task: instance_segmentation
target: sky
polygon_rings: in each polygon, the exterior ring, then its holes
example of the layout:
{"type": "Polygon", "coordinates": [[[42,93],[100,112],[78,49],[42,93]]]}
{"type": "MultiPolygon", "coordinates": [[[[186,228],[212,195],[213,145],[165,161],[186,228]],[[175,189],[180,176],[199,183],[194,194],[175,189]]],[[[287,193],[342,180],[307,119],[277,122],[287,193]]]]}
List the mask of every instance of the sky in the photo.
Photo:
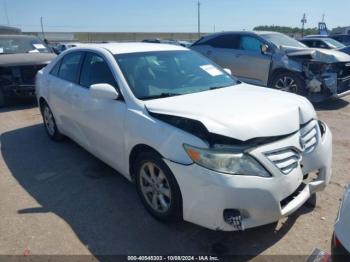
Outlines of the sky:
{"type": "MultiPolygon", "coordinates": [[[[0,25],[11,25],[19,27],[24,31],[40,31],[40,17],[43,17],[44,30],[48,32],[183,32],[197,32],[197,0],[0,0],[0,25]]],[[[201,32],[208,32],[230,30],[250,30],[259,25],[278,25],[300,27],[302,15],[306,12],[307,20],[306,27],[316,27],[324,14],[328,28],[340,26],[350,26],[349,12],[350,8],[350,0],[334,0],[330,1],[319,0],[208,0],[200,0],[201,6],[201,32]]]]}

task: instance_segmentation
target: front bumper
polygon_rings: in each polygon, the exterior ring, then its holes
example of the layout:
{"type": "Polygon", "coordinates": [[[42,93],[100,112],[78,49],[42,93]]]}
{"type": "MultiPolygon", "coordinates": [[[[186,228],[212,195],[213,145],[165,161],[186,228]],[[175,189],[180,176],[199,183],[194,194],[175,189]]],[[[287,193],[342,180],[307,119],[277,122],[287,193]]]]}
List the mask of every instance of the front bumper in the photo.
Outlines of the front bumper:
{"type": "Polygon", "coordinates": [[[25,98],[23,97],[34,98],[35,96],[35,85],[31,85],[20,84],[16,85],[11,85],[3,86],[3,92],[6,97],[14,97],[25,98]]]}
{"type": "Polygon", "coordinates": [[[344,97],[348,95],[350,95],[350,76],[348,76],[348,77],[340,79],[338,79],[337,89],[336,93],[333,94],[332,97],[333,98],[337,99],[338,98],[344,97]]]}
{"type": "Polygon", "coordinates": [[[194,164],[188,166],[176,163],[169,160],[164,160],[172,171],[180,187],[183,200],[183,216],[184,220],[215,230],[232,231],[254,227],[274,222],[283,217],[292,213],[305,203],[311,194],[324,189],[331,179],[332,136],[330,131],[326,125],[322,136],[316,120],[312,121],[317,127],[317,144],[311,153],[304,153],[297,166],[289,173],[285,174],[272,162],[266,156],[265,152],[283,148],[292,147],[298,150],[303,151],[300,141],[301,134],[298,132],[282,140],[258,147],[248,153],[257,159],[272,175],[268,178],[252,176],[229,175],[212,171],[194,164]],[[232,210],[239,210],[241,215],[241,227],[237,228],[226,222],[223,216],[224,210],[232,210]],[[305,174],[315,171],[319,173],[315,180],[308,183],[300,190],[305,174]]]}

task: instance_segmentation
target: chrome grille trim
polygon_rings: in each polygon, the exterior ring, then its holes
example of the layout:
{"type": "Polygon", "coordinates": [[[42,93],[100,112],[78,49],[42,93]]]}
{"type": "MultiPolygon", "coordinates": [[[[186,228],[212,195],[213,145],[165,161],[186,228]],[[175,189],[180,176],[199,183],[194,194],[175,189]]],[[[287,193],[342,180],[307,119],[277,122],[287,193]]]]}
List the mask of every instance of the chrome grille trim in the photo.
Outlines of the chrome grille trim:
{"type": "Polygon", "coordinates": [[[304,149],[304,153],[308,154],[309,153],[313,152],[316,147],[318,142],[317,129],[317,123],[318,122],[314,121],[313,122],[308,125],[307,125],[301,129],[300,130],[301,139],[301,143],[304,149]]]}
{"type": "Polygon", "coordinates": [[[283,149],[269,152],[265,153],[265,155],[282,173],[287,175],[288,174],[299,165],[299,161],[301,160],[301,154],[295,149],[291,147],[290,147],[283,149]]]}

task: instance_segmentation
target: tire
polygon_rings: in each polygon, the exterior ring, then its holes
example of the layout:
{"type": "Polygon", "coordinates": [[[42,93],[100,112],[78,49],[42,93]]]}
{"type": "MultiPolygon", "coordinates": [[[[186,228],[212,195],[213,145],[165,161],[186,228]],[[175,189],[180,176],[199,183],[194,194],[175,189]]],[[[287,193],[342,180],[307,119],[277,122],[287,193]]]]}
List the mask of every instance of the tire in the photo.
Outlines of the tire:
{"type": "Polygon", "coordinates": [[[41,107],[41,111],[43,119],[43,121],[46,132],[50,138],[51,139],[55,141],[59,141],[63,140],[64,136],[60,133],[57,127],[56,122],[53,115],[51,110],[47,103],[44,102],[41,107]]]}
{"type": "Polygon", "coordinates": [[[0,86],[0,108],[4,107],[6,105],[5,101],[5,97],[3,92],[0,86]]]}
{"type": "Polygon", "coordinates": [[[304,96],[308,95],[305,86],[305,81],[298,75],[295,73],[286,71],[284,72],[278,73],[273,77],[271,82],[270,87],[278,90],[285,91],[293,93],[304,96]]]}
{"type": "Polygon", "coordinates": [[[167,166],[159,155],[150,151],[148,152],[144,152],[139,155],[134,163],[135,165],[135,182],[139,196],[146,209],[152,216],[158,220],[168,222],[182,221],[182,196],[179,187],[175,178],[168,166],[167,166]]]}

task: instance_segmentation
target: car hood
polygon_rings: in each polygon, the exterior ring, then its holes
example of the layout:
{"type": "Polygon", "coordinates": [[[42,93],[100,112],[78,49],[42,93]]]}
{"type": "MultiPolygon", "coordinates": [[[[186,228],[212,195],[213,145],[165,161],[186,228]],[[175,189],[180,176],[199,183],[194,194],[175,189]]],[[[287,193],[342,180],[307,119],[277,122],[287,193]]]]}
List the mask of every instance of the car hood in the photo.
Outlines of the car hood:
{"type": "Polygon", "coordinates": [[[348,62],[350,62],[350,57],[349,55],[339,51],[335,50],[320,49],[312,48],[296,48],[282,47],[282,49],[286,54],[286,55],[290,57],[294,57],[307,58],[315,61],[327,63],[348,62]]]}
{"type": "Polygon", "coordinates": [[[56,55],[51,53],[25,53],[23,54],[4,54],[0,55],[0,66],[19,66],[30,65],[47,64],[53,59],[57,56],[56,55]]]}
{"type": "Polygon", "coordinates": [[[166,98],[145,101],[145,105],[149,112],[193,119],[202,122],[209,132],[233,138],[244,141],[254,138],[259,138],[285,135],[298,131],[301,125],[316,117],[315,110],[308,100],[300,96],[267,88],[254,86],[242,83],[235,86],[225,88],[166,98]]]}

